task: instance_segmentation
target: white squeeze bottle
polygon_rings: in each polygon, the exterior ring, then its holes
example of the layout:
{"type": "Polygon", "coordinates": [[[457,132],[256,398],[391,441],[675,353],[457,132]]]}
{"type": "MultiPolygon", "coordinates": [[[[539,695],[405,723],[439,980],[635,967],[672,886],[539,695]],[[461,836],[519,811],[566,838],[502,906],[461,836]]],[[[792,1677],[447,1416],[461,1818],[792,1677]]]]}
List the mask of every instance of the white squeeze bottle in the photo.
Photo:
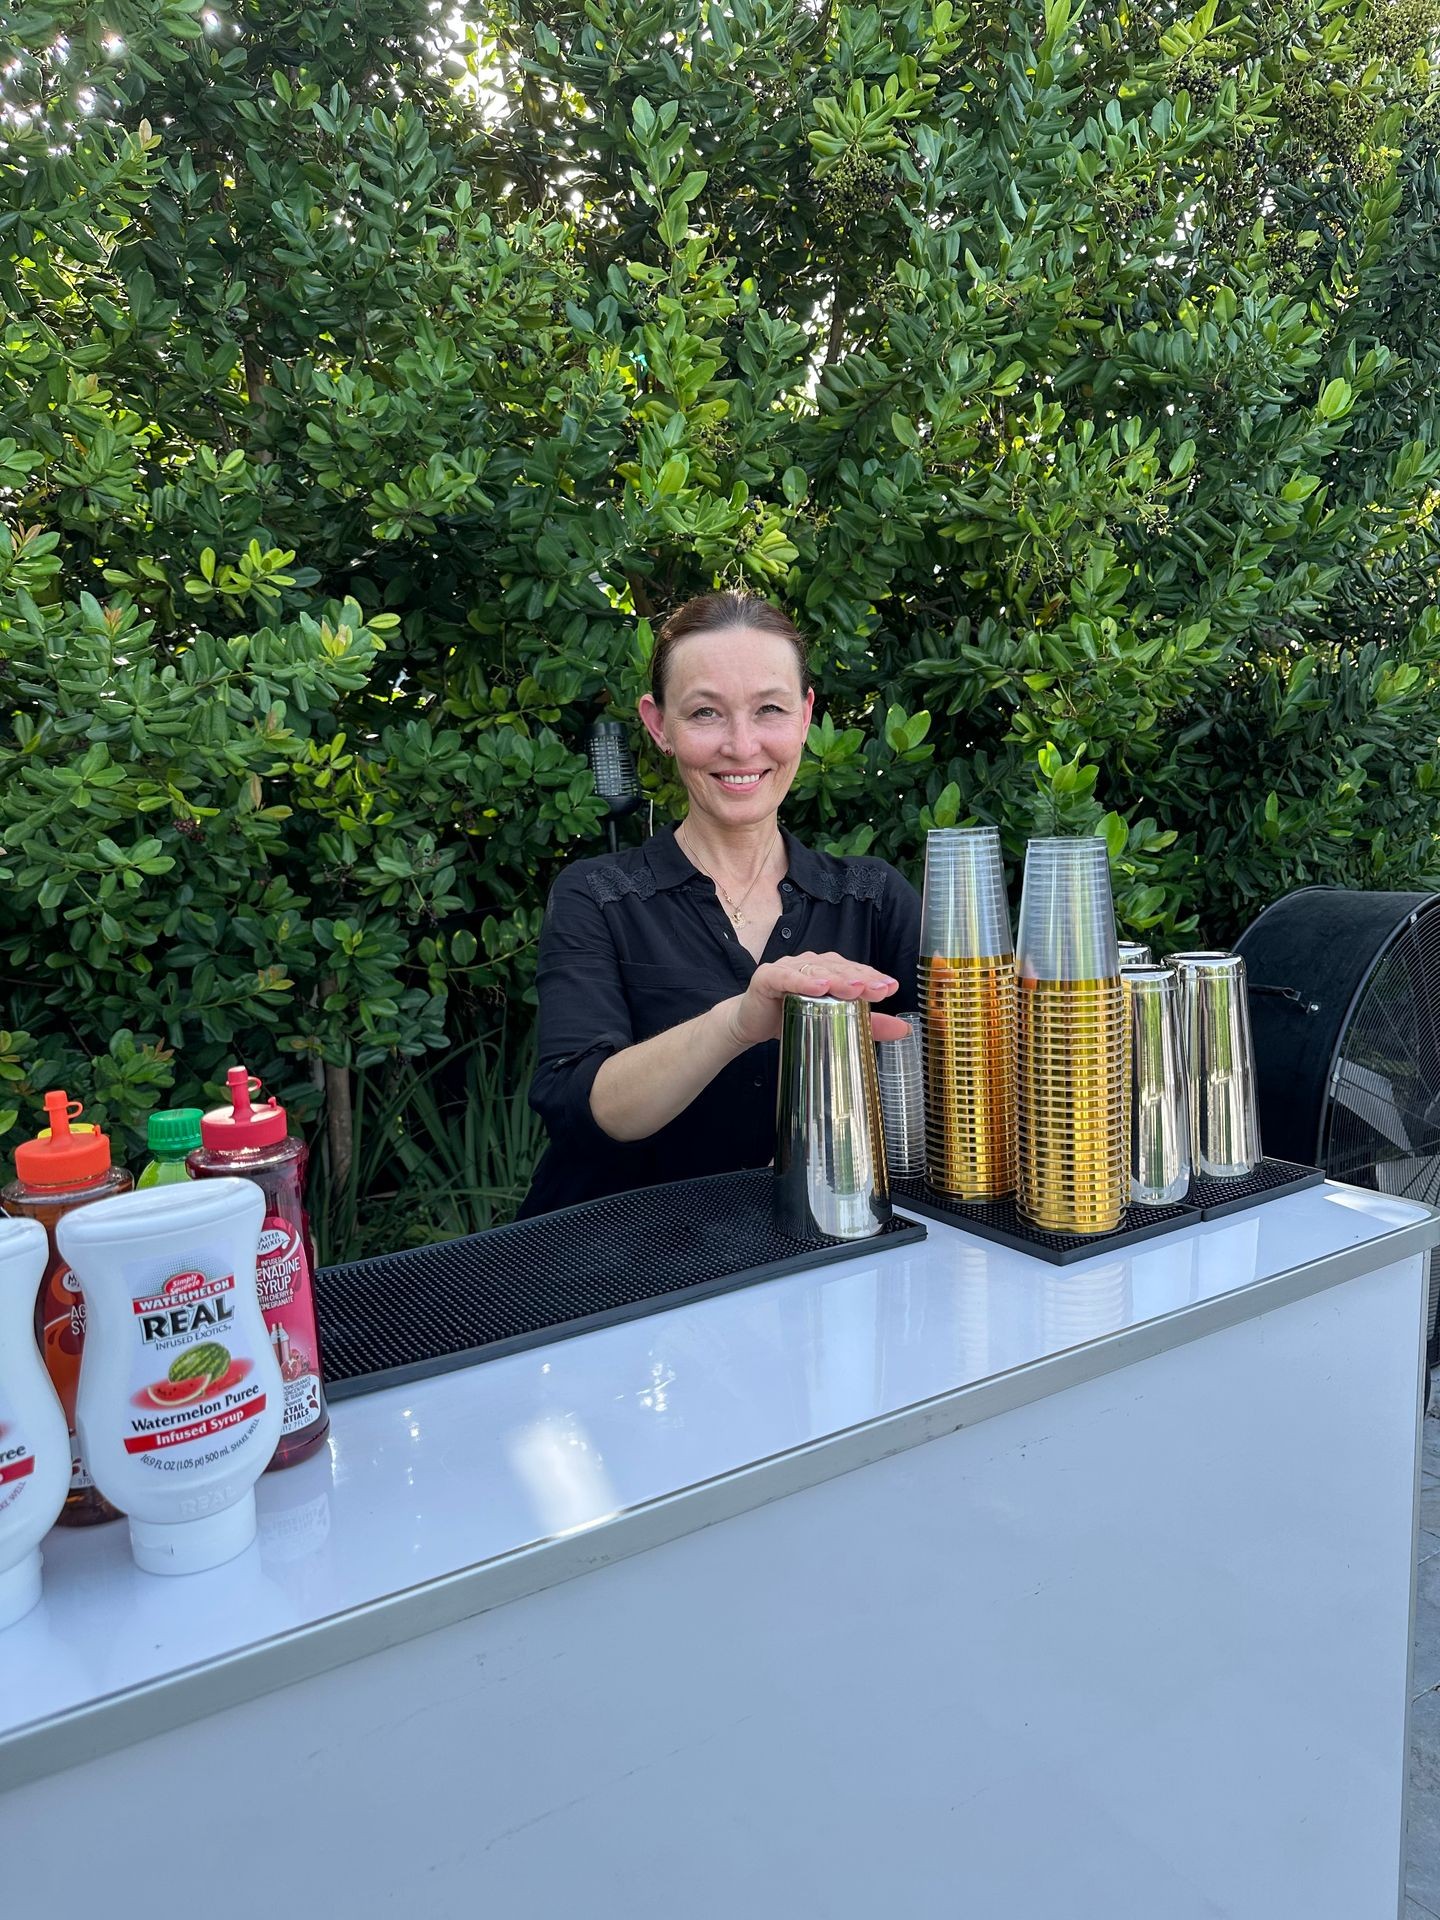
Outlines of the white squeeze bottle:
{"type": "Polygon", "coordinates": [[[133,1556],[143,1571],[171,1574],[198,1572],[234,1558],[256,1537],[254,1485],[275,1452],[283,1421],[284,1387],[258,1301],[255,1261],[266,1202],[259,1187],[244,1178],[221,1179],[152,1188],[78,1208],[59,1222],[56,1241],[86,1294],[88,1317],[77,1404],[78,1427],[88,1468],[99,1489],[128,1515],[133,1556]]]}
{"type": "Polygon", "coordinates": [[[68,1425],[34,1337],[35,1299],[50,1255],[46,1230],[37,1220],[0,1218],[0,1629],[13,1623],[34,1607],[41,1593],[41,1540],[58,1518],[70,1486],[70,1443],[68,1425]]]}

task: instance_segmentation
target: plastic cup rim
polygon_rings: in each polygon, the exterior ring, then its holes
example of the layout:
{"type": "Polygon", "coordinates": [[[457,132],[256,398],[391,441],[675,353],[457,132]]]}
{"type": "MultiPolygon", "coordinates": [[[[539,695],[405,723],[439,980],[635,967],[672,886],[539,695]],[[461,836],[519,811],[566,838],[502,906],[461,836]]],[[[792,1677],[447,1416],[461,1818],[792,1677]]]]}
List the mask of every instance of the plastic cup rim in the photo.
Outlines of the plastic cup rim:
{"type": "Polygon", "coordinates": [[[1026,837],[1027,852],[1031,849],[1041,850],[1055,848],[1080,848],[1104,850],[1108,860],[1108,847],[1103,837],[1096,835],[1037,835],[1026,837]]]}

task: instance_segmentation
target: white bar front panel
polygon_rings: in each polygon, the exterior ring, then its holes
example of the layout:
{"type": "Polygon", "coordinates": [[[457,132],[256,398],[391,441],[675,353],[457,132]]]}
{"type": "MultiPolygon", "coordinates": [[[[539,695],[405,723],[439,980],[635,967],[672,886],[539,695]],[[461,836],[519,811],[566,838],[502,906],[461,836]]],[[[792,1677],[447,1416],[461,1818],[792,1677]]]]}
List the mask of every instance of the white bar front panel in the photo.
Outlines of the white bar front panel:
{"type": "Polygon", "coordinates": [[[14,1791],[0,1800],[0,1846],[7,1913],[152,1915],[188,1805],[196,1825],[183,1845],[207,1920],[318,1910],[353,1920],[627,1920],[652,1908],[704,1920],[1395,1920],[1400,1865],[1422,1261],[1413,1257],[442,1630],[14,1791]]]}

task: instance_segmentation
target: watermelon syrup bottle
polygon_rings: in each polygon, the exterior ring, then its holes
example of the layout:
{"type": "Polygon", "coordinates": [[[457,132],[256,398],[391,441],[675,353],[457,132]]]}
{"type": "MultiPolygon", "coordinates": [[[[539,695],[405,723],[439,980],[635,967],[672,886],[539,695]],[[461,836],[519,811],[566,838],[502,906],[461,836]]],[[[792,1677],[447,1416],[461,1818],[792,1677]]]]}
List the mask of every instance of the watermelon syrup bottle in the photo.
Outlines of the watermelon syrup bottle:
{"type": "Polygon", "coordinates": [[[15,1151],[16,1180],[0,1190],[0,1205],[8,1216],[37,1220],[48,1233],[48,1256],[35,1307],[35,1335],[48,1372],[61,1403],[69,1430],[71,1454],[70,1488],[58,1524],[80,1526],[118,1519],[121,1514],[96,1488],[83,1462],[76,1427],[76,1403],[85,1330],[85,1302],[68,1264],[56,1249],[55,1229],[60,1219],[74,1208],[130,1191],[133,1182],[127,1170],[112,1167],[110,1141],[96,1126],[71,1124],[83,1109],[61,1090],[52,1090],[43,1100],[51,1125],[15,1151]]]}
{"type": "Polygon", "coordinates": [[[260,1186],[267,1200],[257,1263],[258,1297],[285,1385],[284,1427],[269,1469],[276,1470],[298,1463],[322,1446],[329,1429],[312,1280],[314,1263],[303,1191],[308,1153],[303,1140],[289,1134],[286,1113],[273,1097],[262,1106],[253,1106],[252,1093],[261,1091],[261,1082],[237,1065],[226,1076],[232,1104],[206,1112],[201,1119],[201,1145],[187,1156],[188,1171],[197,1179],[238,1174],[260,1186]]]}

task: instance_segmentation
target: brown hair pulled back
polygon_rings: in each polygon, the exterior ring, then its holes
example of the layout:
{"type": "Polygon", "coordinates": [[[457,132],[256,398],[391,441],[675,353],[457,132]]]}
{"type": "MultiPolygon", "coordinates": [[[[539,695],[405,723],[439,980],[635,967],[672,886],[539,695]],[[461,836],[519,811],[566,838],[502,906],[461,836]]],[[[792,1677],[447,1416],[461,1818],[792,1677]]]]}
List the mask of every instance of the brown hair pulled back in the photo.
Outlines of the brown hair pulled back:
{"type": "Polygon", "coordinates": [[[811,685],[805,641],[789,617],[780,609],[758,596],[732,590],[697,596],[678,608],[665,622],[656,641],[651,660],[651,692],[657,704],[663,708],[670,661],[676,646],[687,637],[732,628],[745,628],[774,635],[789,642],[795,651],[803,695],[811,685]]]}

